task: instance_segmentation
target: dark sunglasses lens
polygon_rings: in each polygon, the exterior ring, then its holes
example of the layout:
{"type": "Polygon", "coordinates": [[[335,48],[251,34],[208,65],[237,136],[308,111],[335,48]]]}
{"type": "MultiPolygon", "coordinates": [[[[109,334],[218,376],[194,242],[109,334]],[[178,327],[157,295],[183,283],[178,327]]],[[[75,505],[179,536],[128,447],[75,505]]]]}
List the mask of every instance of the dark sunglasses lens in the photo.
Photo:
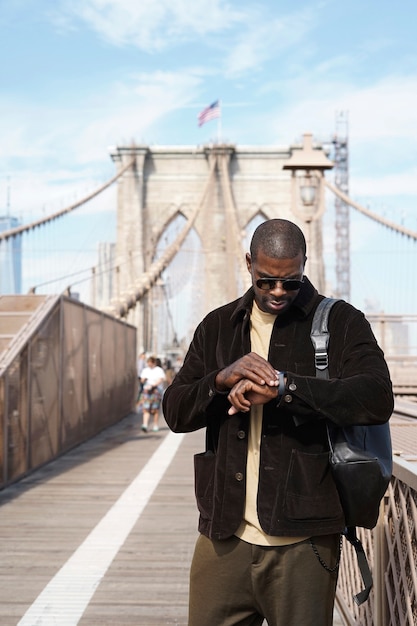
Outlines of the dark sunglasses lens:
{"type": "Polygon", "coordinates": [[[282,284],[284,289],[289,291],[294,290],[300,289],[302,284],[302,281],[294,279],[287,279],[289,280],[284,280],[282,284]]]}
{"type": "Polygon", "coordinates": [[[262,290],[270,290],[274,289],[276,282],[275,280],[261,279],[260,279],[256,281],[257,287],[261,289],[262,290]]]}
{"type": "MultiPolygon", "coordinates": [[[[303,281],[295,279],[289,279],[280,281],[284,290],[289,291],[296,290],[300,289],[303,281]]],[[[276,287],[277,280],[273,279],[260,279],[256,281],[257,287],[262,290],[272,290],[276,287]]]]}

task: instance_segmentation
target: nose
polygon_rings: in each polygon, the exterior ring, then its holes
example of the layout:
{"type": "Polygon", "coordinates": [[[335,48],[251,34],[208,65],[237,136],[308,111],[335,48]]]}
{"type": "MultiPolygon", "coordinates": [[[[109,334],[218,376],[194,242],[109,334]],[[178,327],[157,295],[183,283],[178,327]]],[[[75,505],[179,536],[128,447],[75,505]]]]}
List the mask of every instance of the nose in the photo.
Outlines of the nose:
{"type": "Polygon", "coordinates": [[[270,293],[280,295],[281,295],[287,292],[286,291],[283,287],[282,281],[276,281],[275,284],[274,288],[271,290],[270,289],[270,293]]]}

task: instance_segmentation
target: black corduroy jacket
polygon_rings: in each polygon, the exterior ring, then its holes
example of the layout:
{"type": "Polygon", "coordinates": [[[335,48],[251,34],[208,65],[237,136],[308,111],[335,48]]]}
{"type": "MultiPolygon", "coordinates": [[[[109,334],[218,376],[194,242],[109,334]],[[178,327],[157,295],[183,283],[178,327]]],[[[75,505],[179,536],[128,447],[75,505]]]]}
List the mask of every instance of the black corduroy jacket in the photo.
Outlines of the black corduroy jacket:
{"type": "MultiPolygon", "coordinates": [[[[330,470],[325,422],[326,418],[340,425],[385,423],[393,411],[392,387],[386,363],[365,315],[343,300],[334,305],[329,319],[329,380],[315,377],[314,348],[309,337],[315,309],[322,298],[307,278],[298,295],[287,312],[277,317],[271,336],[268,359],[274,368],[287,373],[287,385],[283,396],[264,404],[257,503],[258,517],[264,532],[271,535],[308,536],[340,532],[344,527],[343,512],[330,470]]],[[[206,451],[195,455],[195,492],[200,515],[199,531],[214,539],[226,539],[235,533],[242,520],[245,498],[246,467],[249,415],[243,412],[229,417],[227,394],[216,391],[215,379],[218,372],[250,351],[250,316],[254,295],[252,288],[243,297],[209,313],[198,326],[181,369],[165,393],[163,400],[164,417],[173,432],[189,432],[206,427],[206,451]]]]}

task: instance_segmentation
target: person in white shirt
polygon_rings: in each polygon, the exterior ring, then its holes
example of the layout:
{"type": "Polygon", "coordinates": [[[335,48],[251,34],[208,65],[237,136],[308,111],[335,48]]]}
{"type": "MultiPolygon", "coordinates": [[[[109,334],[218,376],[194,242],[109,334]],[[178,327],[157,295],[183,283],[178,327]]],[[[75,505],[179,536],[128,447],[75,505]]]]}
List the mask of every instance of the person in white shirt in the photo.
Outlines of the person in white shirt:
{"type": "Polygon", "coordinates": [[[158,423],[160,406],[162,397],[162,384],[165,380],[165,374],[163,369],[157,363],[156,357],[150,356],[147,361],[147,366],[141,371],[141,382],[143,385],[142,395],[143,401],[143,423],[141,428],[144,432],[148,432],[149,422],[152,415],[153,419],[153,431],[157,432],[159,429],[158,423]]]}

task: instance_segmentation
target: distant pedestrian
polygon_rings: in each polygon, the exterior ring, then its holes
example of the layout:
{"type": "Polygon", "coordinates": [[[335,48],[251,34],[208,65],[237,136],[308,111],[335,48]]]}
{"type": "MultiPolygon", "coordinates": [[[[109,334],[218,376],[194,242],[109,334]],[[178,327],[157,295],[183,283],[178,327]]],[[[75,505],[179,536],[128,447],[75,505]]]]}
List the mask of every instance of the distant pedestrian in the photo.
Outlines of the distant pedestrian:
{"type": "Polygon", "coordinates": [[[143,417],[142,431],[148,432],[149,422],[152,415],[153,419],[153,431],[156,432],[159,430],[158,422],[163,390],[163,384],[166,379],[164,371],[161,366],[157,364],[158,360],[156,357],[152,356],[147,359],[147,366],[141,371],[142,395],[143,417]]]}
{"type": "Polygon", "coordinates": [[[138,354],[137,365],[138,389],[136,403],[136,411],[139,412],[141,405],[142,396],[143,384],[141,380],[141,376],[142,372],[146,365],[146,356],[145,352],[138,354]]]}
{"type": "Polygon", "coordinates": [[[146,354],[147,353],[143,352],[138,355],[137,364],[137,370],[138,378],[140,379],[142,371],[146,366],[147,359],[146,358],[146,354]]]}

